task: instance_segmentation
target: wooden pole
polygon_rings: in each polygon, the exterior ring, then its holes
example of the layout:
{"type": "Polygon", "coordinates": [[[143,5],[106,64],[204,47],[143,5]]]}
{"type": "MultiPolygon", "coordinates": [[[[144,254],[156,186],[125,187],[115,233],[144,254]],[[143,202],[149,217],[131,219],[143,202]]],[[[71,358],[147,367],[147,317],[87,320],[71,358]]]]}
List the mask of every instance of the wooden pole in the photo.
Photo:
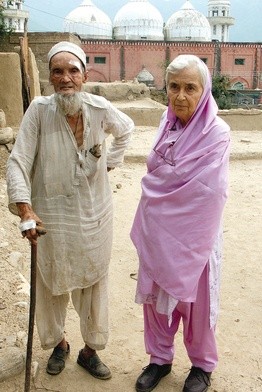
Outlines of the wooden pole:
{"type": "Polygon", "coordinates": [[[31,101],[30,87],[29,68],[29,54],[28,43],[27,28],[27,24],[28,20],[26,18],[25,23],[24,32],[24,36],[19,38],[20,46],[21,71],[22,77],[22,86],[23,98],[24,112],[26,111],[31,101]]]}

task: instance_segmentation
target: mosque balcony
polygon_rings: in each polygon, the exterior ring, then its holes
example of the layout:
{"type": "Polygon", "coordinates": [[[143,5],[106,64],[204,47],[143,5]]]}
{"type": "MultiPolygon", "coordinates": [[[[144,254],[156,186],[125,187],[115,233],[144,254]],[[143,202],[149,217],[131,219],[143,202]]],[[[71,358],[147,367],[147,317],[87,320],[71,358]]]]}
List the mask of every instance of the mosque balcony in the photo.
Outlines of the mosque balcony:
{"type": "Polygon", "coordinates": [[[207,17],[208,20],[211,26],[214,25],[226,25],[230,26],[235,24],[235,18],[231,17],[219,16],[215,17],[207,17]]]}
{"type": "Polygon", "coordinates": [[[29,13],[28,11],[20,10],[16,10],[8,9],[4,11],[3,14],[6,18],[21,18],[25,19],[29,17],[29,13]]]}

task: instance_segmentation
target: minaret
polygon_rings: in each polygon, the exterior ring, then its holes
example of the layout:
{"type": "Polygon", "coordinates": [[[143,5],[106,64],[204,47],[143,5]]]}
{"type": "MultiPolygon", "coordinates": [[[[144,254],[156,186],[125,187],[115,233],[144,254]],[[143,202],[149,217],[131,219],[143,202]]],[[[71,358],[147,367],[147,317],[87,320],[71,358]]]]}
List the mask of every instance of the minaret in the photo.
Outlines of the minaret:
{"type": "Polygon", "coordinates": [[[222,42],[229,42],[229,27],[235,24],[234,23],[235,19],[230,16],[230,10],[231,2],[228,0],[208,0],[208,16],[207,18],[210,24],[211,28],[211,34],[212,40],[216,40],[222,42]]]}
{"type": "Polygon", "coordinates": [[[4,22],[7,27],[11,29],[15,32],[24,32],[25,21],[29,16],[29,12],[23,10],[23,6],[24,0],[15,0],[10,3],[6,1],[2,1],[2,5],[6,8],[3,12],[4,18],[4,22]]]}

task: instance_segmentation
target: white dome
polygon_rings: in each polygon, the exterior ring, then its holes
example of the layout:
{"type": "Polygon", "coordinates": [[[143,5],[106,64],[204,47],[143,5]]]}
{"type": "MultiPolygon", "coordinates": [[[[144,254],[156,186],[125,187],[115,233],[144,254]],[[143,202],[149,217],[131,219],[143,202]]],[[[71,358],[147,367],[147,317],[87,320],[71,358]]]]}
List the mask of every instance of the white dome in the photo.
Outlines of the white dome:
{"type": "Polygon", "coordinates": [[[64,32],[74,33],[78,34],[82,38],[89,38],[112,39],[112,23],[109,17],[101,10],[96,7],[91,0],[84,0],[78,7],[69,13],[66,17],[64,21],[64,32]]]}
{"type": "Polygon", "coordinates": [[[150,4],[148,0],[131,0],[121,8],[117,13],[114,19],[113,25],[114,35],[114,39],[135,40],[164,40],[163,29],[163,19],[160,13],[157,8],[150,4]]]}
{"type": "Polygon", "coordinates": [[[209,23],[206,17],[202,14],[194,9],[194,8],[190,2],[186,1],[179,11],[175,12],[168,20],[165,27],[166,39],[168,41],[211,41],[211,28],[209,23]]]}

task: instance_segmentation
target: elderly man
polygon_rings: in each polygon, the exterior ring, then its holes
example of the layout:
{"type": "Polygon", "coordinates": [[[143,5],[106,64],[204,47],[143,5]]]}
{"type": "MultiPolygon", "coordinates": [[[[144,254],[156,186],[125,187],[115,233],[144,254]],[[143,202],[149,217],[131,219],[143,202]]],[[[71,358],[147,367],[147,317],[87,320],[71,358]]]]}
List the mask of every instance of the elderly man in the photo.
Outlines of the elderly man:
{"type": "Polygon", "coordinates": [[[79,316],[81,333],[85,346],[79,353],[77,363],[84,368],[93,376],[100,379],[108,379],[112,376],[109,368],[102,362],[96,352],[105,348],[108,338],[108,267],[111,255],[112,239],[112,196],[107,172],[122,164],[124,152],[128,145],[134,124],[130,118],[118,110],[108,100],[81,91],[83,83],[87,81],[86,56],[81,47],[69,42],[60,42],[52,47],[48,55],[50,74],[50,81],[56,93],[48,97],[39,97],[33,100],[23,118],[17,139],[7,165],[7,181],[10,211],[21,218],[20,228],[23,236],[33,243],[37,241],[36,225],[43,223],[48,233],[39,241],[38,248],[37,299],[36,308],[36,321],[42,349],[54,348],[46,369],[49,374],[56,375],[63,371],[70,348],[64,333],[66,312],[70,294],[74,306],[79,316]],[[113,138],[110,148],[106,150],[105,140],[111,134],[113,138]]]}

